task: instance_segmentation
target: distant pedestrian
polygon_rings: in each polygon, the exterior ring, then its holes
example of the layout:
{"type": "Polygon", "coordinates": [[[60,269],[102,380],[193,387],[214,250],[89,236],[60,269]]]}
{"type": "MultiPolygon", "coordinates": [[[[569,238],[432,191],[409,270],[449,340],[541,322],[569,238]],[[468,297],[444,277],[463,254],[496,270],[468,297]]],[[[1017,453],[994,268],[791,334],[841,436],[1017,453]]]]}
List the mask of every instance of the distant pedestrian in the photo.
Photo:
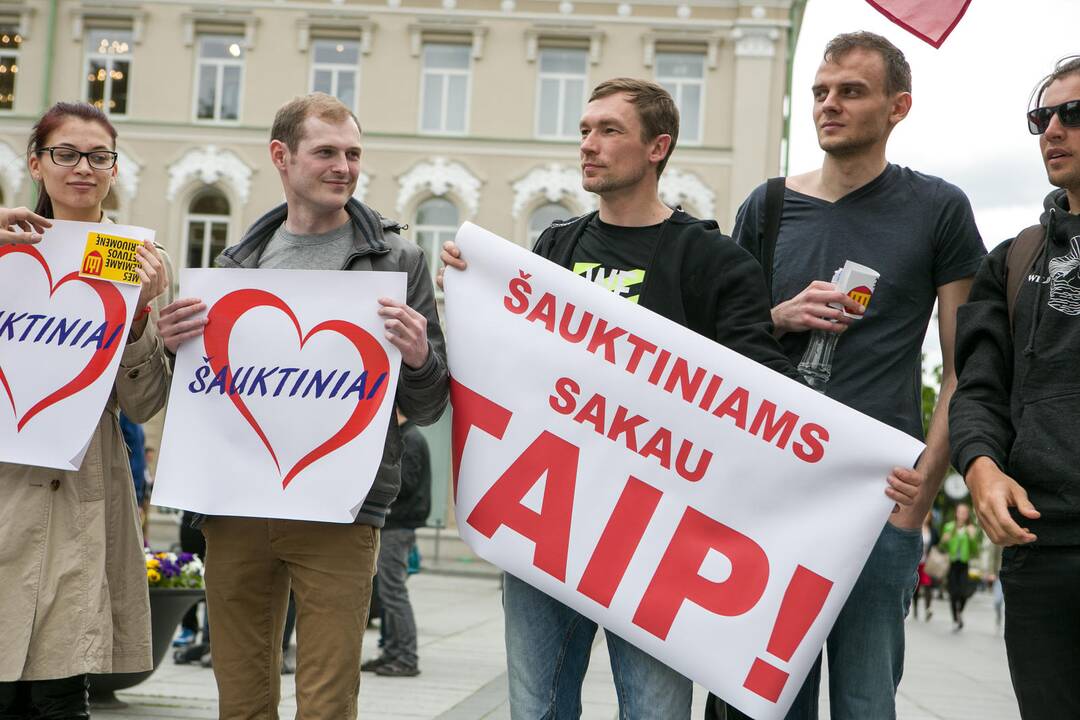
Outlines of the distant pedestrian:
{"type": "Polygon", "coordinates": [[[415,617],[406,586],[410,553],[415,544],[415,529],[425,525],[431,508],[431,470],[428,444],[414,423],[408,420],[399,410],[397,416],[403,443],[400,492],[391,506],[381,534],[376,589],[378,603],[381,609],[380,633],[384,641],[380,656],[362,663],[361,669],[384,676],[411,677],[419,674],[415,617]]]}
{"type": "Polygon", "coordinates": [[[969,577],[969,562],[978,552],[980,534],[978,528],[971,522],[969,506],[961,502],[956,508],[955,519],[944,525],[941,542],[948,552],[950,563],[947,584],[954,627],[954,631],[961,631],[964,625],[962,615],[965,605],[973,590],[969,577]]]}
{"type": "Polygon", "coordinates": [[[920,598],[924,605],[924,620],[929,621],[932,617],[931,605],[935,581],[933,577],[927,572],[927,564],[931,551],[939,543],[939,535],[933,526],[933,517],[932,512],[927,512],[922,525],[922,536],[923,554],[918,567],[918,580],[915,597],[911,603],[913,618],[918,619],[918,605],[920,598]]]}

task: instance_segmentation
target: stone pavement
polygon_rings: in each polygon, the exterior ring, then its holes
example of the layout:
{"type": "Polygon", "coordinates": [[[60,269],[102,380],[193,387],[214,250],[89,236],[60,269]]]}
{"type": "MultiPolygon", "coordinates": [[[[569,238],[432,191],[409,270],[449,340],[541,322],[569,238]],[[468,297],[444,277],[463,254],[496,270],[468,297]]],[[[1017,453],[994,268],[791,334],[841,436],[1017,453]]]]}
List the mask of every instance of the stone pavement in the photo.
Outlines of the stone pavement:
{"type": "MultiPolygon", "coordinates": [[[[384,678],[365,672],[360,695],[360,718],[376,720],[508,720],[502,614],[498,580],[480,575],[462,577],[425,572],[411,578],[409,588],[417,611],[422,675],[414,679],[384,678]]],[[[897,703],[899,720],[1019,720],[1006,666],[1004,644],[996,627],[989,597],[982,592],[971,601],[962,634],[952,634],[946,601],[936,600],[933,619],[929,622],[909,620],[906,668],[897,703]]],[[[216,691],[211,671],[195,666],[176,666],[169,657],[146,683],[118,695],[131,705],[123,710],[94,710],[94,720],[147,720],[216,718],[216,691]]],[[[602,636],[600,632],[583,692],[584,720],[615,720],[617,705],[602,636]]],[[[292,718],[296,712],[293,676],[282,676],[281,718],[292,718]]],[[[701,718],[706,692],[695,686],[694,719],[701,718]]],[[[376,653],[377,631],[369,631],[365,639],[365,658],[376,653]]],[[[822,693],[822,710],[828,704],[826,683],[822,693]]]]}

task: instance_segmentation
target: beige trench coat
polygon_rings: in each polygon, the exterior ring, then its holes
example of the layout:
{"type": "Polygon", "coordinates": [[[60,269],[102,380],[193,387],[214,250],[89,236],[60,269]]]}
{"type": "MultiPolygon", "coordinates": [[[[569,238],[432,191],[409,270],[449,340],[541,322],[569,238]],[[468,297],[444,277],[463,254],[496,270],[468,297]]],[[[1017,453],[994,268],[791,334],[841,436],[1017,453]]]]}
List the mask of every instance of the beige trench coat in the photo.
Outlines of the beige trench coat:
{"type": "Polygon", "coordinates": [[[112,394],[93,435],[79,472],[0,463],[0,682],[62,678],[87,673],[133,672],[151,669],[150,612],[142,538],[127,450],[118,423],[118,407],[135,423],[145,422],[165,405],[172,372],[156,327],[156,312],[168,302],[169,290],[154,302],[155,310],[140,337],[126,345],[112,394]]]}

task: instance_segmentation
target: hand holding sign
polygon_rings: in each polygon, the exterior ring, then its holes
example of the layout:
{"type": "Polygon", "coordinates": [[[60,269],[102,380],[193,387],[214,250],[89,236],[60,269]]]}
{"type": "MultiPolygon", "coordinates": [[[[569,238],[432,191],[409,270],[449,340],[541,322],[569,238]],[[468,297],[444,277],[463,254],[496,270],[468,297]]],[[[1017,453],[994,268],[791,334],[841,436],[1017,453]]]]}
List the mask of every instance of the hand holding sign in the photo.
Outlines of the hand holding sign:
{"type": "Polygon", "coordinates": [[[153,242],[146,241],[141,245],[137,247],[136,252],[139,265],[136,271],[140,278],[141,288],[137,308],[144,307],[164,292],[168,285],[170,279],[162,258],[153,242]]]}
{"type": "Polygon", "coordinates": [[[0,208],[0,245],[8,244],[27,243],[32,244],[40,242],[46,229],[52,227],[52,222],[24,207],[12,208],[0,208]]]}
{"type": "Polygon", "coordinates": [[[158,330],[168,351],[175,355],[182,342],[200,337],[208,320],[206,315],[207,305],[198,298],[180,298],[171,303],[162,310],[158,322],[158,330]]]}
{"type": "Polygon", "coordinates": [[[423,315],[401,302],[397,302],[390,298],[382,297],[378,301],[381,306],[377,314],[384,319],[385,336],[401,353],[403,363],[414,370],[422,367],[428,359],[429,347],[426,330],[427,320],[423,315]]]}
{"type": "Polygon", "coordinates": [[[467,266],[466,262],[461,256],[460,250],[454,241],[446,241],[439,256],[443,264],[440,268],[436,279],[436,283],[440,289],[444,289],[444,273],[447,268],[451,268],[460,271],[464,271],[467,266]]]}

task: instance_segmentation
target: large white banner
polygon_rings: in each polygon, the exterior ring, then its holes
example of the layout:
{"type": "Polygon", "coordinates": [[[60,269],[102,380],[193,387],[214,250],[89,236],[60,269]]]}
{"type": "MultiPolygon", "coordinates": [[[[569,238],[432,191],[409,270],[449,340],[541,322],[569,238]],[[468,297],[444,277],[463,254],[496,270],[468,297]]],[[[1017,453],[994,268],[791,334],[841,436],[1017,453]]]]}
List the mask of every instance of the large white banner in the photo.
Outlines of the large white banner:
{"type": "MultiPolygon", "coordinates": [[[[139,286],[80,276],[88,240],[103,236],[119,240],[153,240],[154,231],[139,227],[54,220],[39,244],[0,245],[0,461],[70,470],[78,470],[112,389],[139,294],[139,286]]],[[[97,257],[93,269],[100,273],[105,260],[97,257]]]]}
{"type": "Polygon", "coordinates": [[[446,316],[452,391],[458,528],[463,538],[481,556],[567,604],[711,690],[751,716],[765,720],[784,717],[893,507],[883,492],[892,466],[910,466],[924,447],[914,439],[847,408],[475,226],[466,223],[456,238],[469,269],[446,272],[446,316]]]}
{"type": "Polygon", "coordinates": [[[211,514],[351,523],[370,489],[381,460],[399,375],[400,353],[385,337],[384,322],[378,315],[378,298],[406,299],[405,273],[273,270],[184,270],[181,274],[181,296],[201,298],[206,304],[208,321],[202,338],[183,343],[177,356],[154,492],[155,504],[211,514]]]}

